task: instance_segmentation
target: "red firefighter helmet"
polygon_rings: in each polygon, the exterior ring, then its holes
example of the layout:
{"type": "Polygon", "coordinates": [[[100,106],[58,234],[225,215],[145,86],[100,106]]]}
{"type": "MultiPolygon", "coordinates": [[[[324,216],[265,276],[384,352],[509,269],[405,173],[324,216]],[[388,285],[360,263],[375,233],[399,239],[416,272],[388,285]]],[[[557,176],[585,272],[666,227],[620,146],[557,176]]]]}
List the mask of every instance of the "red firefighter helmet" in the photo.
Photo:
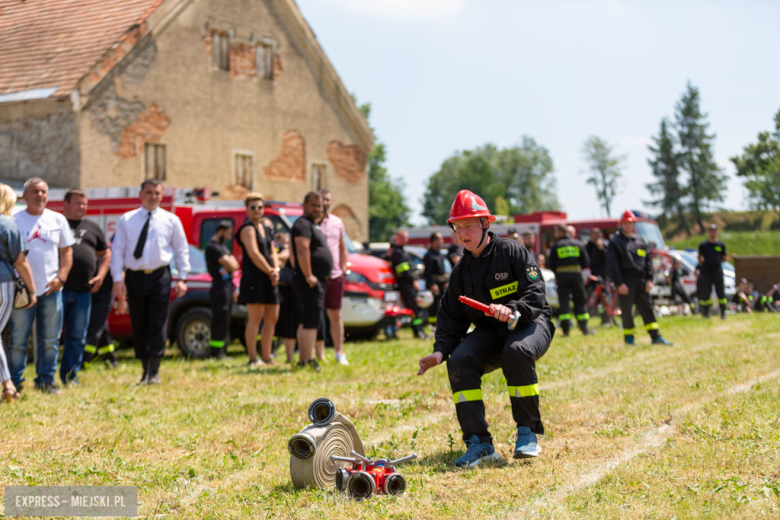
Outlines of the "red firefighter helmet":
{"type": "Polygon", "coordinates": [[[490,222],[494,222],[497,218],[491,215],[485,203],[482,198],[468,190],[460,190],[451,206],[450,215],[447,221],[449,223],[460,219],[485,217],[490,222]]]}
{"type": "Polygon", "coordinates": [[[636,222],[636,219],[634,214],[630,210],[626,210],[622,215],[620,221],[621,222],[636,222]]]}

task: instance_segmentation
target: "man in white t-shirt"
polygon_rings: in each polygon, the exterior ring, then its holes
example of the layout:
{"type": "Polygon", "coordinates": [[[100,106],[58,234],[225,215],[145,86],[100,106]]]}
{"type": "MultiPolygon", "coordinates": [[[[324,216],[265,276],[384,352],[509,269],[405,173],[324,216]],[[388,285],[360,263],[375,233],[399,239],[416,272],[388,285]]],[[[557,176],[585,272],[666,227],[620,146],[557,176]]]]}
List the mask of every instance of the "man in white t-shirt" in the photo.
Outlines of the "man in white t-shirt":
{"type": "Polygon", "coordinates": [[[61,291],[72,266],[72,245],[76,242],[65,216],[44,208],[48,201],[48,185],[42,178],[31,178],[24,185],[23,198],[27,205],[26,209],[15,214],[14,219],[22,235],[38,298],[37,303],[29,308],[12,310],[9,356],[9,366],[13,383],[21,390],[24,379],[23,375],[27,362],[27,347],[34,319],[37,318],[38,339],[35,387],[46,393],[57,394],[61,391],[54,385],[63,316],[63,307],[61,291]]]}
{"type": "MultiPolygon", "coordinates": [[[[348,253],[345,241],[345,230],[343,220],[329,212],[332,201],[331,193],[327,190],[320,190],[323,202],[323,219],[320,226],[326,238],[327,244],[333,259],[333,267],[330,278],[327,282],[324,302],[330,325],[330,331],[334,346],[336,361],[343,365],[350,365],[343,350],[344,336],[344,329],[342,317],[342,299],[344,295],[348,253]]],[[[317,357],[324,357],[324,343],[317,342],[317,357]]]]}

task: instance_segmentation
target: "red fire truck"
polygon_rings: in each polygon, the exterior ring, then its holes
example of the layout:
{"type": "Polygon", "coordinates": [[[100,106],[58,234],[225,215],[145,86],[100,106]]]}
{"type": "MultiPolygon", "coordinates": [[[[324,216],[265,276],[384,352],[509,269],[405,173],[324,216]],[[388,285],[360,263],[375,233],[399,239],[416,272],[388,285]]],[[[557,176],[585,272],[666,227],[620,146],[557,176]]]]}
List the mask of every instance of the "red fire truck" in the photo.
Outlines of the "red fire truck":
{"type": "MultiPolygon", "coordinates": [[[[177,215],[181,220],[190,245],[190,258],[192,270],[188,277],[188,293],[181,299],[172,298],[169,326],[169,336],[186,357],[200,358],[207,354],[210,337],[211,312],[208,296],[211,280],[206,270],[205,258],[202,251],[220,221],[231,220],[236,230],[243,222],[246,216],[243,201],[214,200],[207,189],[179,189],[166,186],[161,207],[177,215]]],[[[347,237],[349,254],[343,310],[344,323],[348,337],[371,337],[384,328],[408,317],[411,311],[401,308],[398,292],[394,290],[395,278],[387,263],[371,256],[359,254],[347,237]]],[[[121,215],[140,206],[138,187],[86,189],[89,199],[87,218],[97,223],[104,231],[108,240],[113,236],[117,222],[121,215]]],[[[303,212],[299,203],[266,201],[264,215],[272,221],[275,232],[290,232],[293,223],[303,212]]],[[[112,312],[108,322],[112,336],[120,342],[129,342],[133,336],[128,315],[117,315],[112,312]]],[[[243,339],[247,308],[235,304],[231,326],[231,337],[243,339]]],[[[59,212],[63,210],[64,189],[50,189],[48,209],[59,212]]],[[[231,239],[227,246],[240,261],[242,255],[240,247],[231,239]]],[[[234,278],[234,285],[239,286],[240,270],[234,278]]],[[[174,270],[174,285],[177,278],[174,270]]]]}
{"type": "MultiPolygon", "coordinates": [[[[521,236],[528,231],[536,235],[535,254],[546,253],[555,240],[555,227],[562,223],[573,226],[577,231],[577,238],[584,242],[590,240],[592,228],[600,228],[606,238],[610,237],[618,230],[619,218],[607,218],[575,221],[569,220],[565,212],[539,212],[526,215],[515,215],[512,222],[498,222],[491,225],[491,231],[502,237],[511,237],[517,234],[521,236]]],[[[644,212],[633,211],[637,219],[636,231],[653,249],[653,262],[657,284],[651,294],[657,300],[663,300],[671,294],[666,282],[664,272],[669,270],[672,261],[657,222],[644,212]]],[[[451,244],[451,229],[447,226],[433,226],[427,227],[408,229],[411,245],[426,246],[432,233],[437,232],[443,234],[445,244],[451,244]]]]}

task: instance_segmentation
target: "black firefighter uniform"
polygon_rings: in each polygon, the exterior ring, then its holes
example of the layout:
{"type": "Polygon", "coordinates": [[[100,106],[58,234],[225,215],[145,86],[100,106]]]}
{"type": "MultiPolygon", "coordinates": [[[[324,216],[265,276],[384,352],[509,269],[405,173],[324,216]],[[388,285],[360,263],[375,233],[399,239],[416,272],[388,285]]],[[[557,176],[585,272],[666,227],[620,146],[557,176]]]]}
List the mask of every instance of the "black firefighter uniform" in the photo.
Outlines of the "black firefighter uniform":
{"type": "Polygon", "coordinates": [[[660,337],[659,326],[655,318],[650,296],[646,289],[646,282],[653,279],[652,255],[649,247],[638,234],[628,237],[619,230],[610,241],[607,250],[607,267],[610,278],[617,288],[624,283],[628,286],[629,294],[619,296],[624,336],[633,339],[635,332],[633,310],[634,303],[645,324],[645,328],[654,340],[660,337]]]}
{"type": "Polygon", "coordinates": [[[419,337],[422,333],[423,319],[419,308],[416,302],[417,291],[414,287],[414,283],[416,279],[413,261],[408,252],[404,250],[403,246],[393,245],[390,251],[390,260],[397,279],[400,295],[405,307],[413,311],[414,315],[412,325],[415,337],[419,337]]]}
{"type": "Polygon", "coordinates": [[[544,429],[539,408],[539,393],[535,362],[547,352],[555,331],[550,307],[546,303],[544,282],[538,267],[522,246],[515,241],[501,238],[489,231],[490,241],[478,258],[466,251],[451,273],[449,285],[442,299],[438,313],[434,352],[441,352],[446,362],[458,418],[465,441],[475,434],[481,443],[492,441],[486,420],[481,385],[482,376],[501,367],[506,380],[514,419],[518,426],[528,426],[533,433],[544,434],[544,429]],[[507,324],[461,303],[458,298],[463,295],[485,304],[502,304],[520,313],[519,321],[514,330],[509,330],[507,324]],[[476,327],[469,333],[472,324],[476,327]]]}
{"type": "Polygon", "coordinates": [[[589,258],[584,246],[579,240],[569,237],[563,237],[555,242],[551,248],[547,266],[555,273],[558,290],[560,311],[559,318],[564,335],[568,335],[572,317],[569,300],[570,294],[573,300],[575,315],[579,326],[584,334],[588,334],[588,321],[590,316],[587,310],[587,296],[584,282],[581,271],[589,267],[589,258]]]}

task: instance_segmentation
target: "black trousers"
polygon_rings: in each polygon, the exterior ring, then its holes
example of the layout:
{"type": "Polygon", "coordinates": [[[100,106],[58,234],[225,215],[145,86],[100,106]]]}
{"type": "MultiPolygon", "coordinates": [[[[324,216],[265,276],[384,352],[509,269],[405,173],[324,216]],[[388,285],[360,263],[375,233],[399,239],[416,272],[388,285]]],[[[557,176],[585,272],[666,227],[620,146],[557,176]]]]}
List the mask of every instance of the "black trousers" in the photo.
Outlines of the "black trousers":
{"type": "Polygon", "coordinates": [[[481,382],[482,376],[500,368],[506,378],[514,420],[518,426],[527,426],[535,433],[544,434],[544,427],[540,416],[538,382],[534,363],[547,352],[555,332],[555,327],[547,318],[541,317],[531,324],[519,324],[514,331],[510,331],[502,324],[495,328],[477,328],[465,337],[447,361],[447,368],[456,408],[457,415],[462,431],[464,441],[476,434],[482,442],[488,442],[492,439],[485,416],[485,407],[482,399],[481,382]]]}
{"type": "Polygon", "coordinates": [[[417,305],[416,300],[417,292],[414,288],[413,282],[403,280],[399,280],[398,283],[400,295],[405,307],[413,311],[414,315],[412,323],[412,327],[416,336],[420,332],[423,324],[423,320],[421,315],[421,311],[417,305]]]}
{"type": "Polygon", "coordinates": [[[583,278],[581,273],[556,273],[556,283],[558,288],[560,316],[561,327],[565,332],[569,330],[572,317],[569,298],[572,297],[574,301],[574,313],[578,321],[586,323],[590,317],[586,310],[587,301],[587,297],[583,278]]]}
{"type": "Polygon", "coordinates": [[[649,293],[645,291],[646,282],[640,275],[631,275],[624,278],[624,282],[629,288],[629,295],[619,295],[619,303],[621,310],[624,336],[635,335],[633,307],[636,303],[636,307],[644,322],[645,328],[650,334],[653,339],[659,336],[659,326],[655,318],[651,299],[649,293]]]}
{"type": "Polygon", "coordinates": [[[133,335],[134,350],[137,358],[144,359],[151,357],[163,357],[165,352],[170,302],[170,297],[172,276],[169,267],[165,266],[148,274],[141,271],[125,270],[129,311],[133,335]]]}
{"type": "Polygon", "coordinates": [[[84,355],[84,362],[90,363],[97,356],[105,355],[110,358],[113,358],[114,345],[108,329],[108,318],[113,304],[114,296],[112,291],[96,293],[92,295],[92,304],[90,317],[87,331],[84,355]]]}
{"type": "Polygon", "coordinates": [[[678,295],[685,304],[690,306],[692,302],[690,298],[680,281],[676,280],[672,285],[671,290],[671,300],[673,303],[678,295]]]}
{"type": "Polygon", "coordinates": [[[725,312],[725,306],[728,302],[725,296],[724,279],[723,271],[701,271],[697,283],[697,294],[702,311],[709,315],[709,309],[712,304],[711,293],[714,284],[721,312],[725,312]]]}
{"type": "Polygon", "coordinates": [[[213,285],[209,293],[212,314],[210,347],[215,348],[223,348],[228,338],[231,320],[231,313],[233,298],[233,290],[232,284],[227,286],[213,285]]]}

